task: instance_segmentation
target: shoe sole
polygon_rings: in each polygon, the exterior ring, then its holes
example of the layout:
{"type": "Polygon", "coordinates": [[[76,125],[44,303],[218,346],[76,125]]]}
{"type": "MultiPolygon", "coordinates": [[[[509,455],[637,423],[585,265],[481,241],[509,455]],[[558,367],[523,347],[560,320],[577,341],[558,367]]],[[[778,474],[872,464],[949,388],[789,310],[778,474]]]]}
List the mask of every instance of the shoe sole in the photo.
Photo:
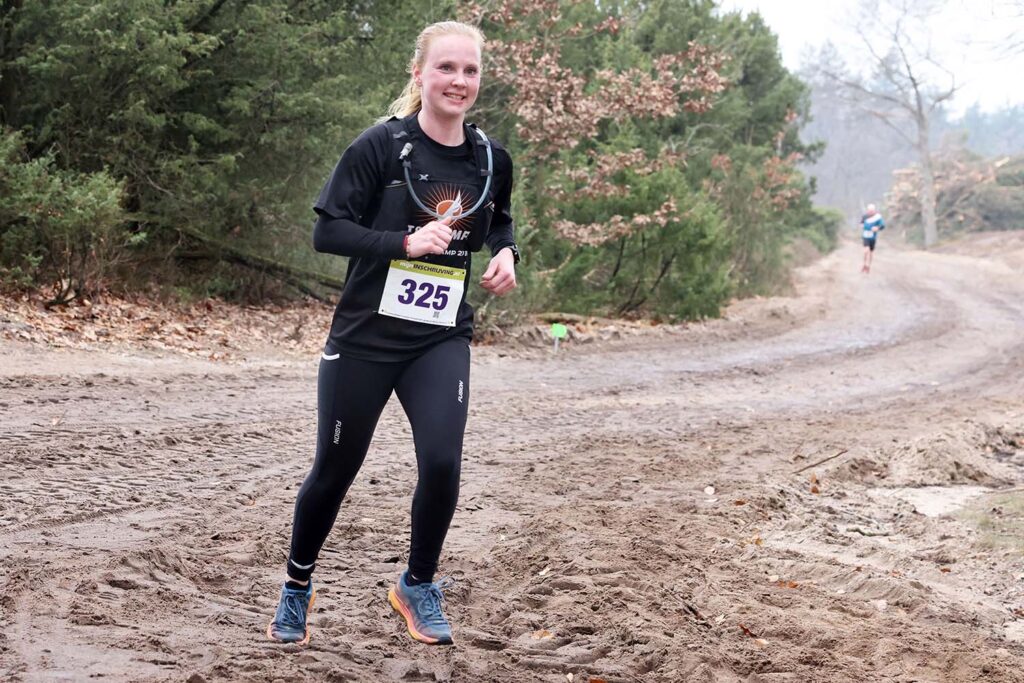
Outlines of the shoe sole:
{"type": "Polygon", "coordinates": [[[452,644],[452,639],[440,639],[427,636],[418,631],[415,627],[411,611],[398,596],[395,588],[391,588],[388,594],[388,598],[391,605],[404,619],[406,623],[408,632],[413,639],[429,644],[441,644],[448,645],[452,644]]]}
{"type": "Polygon", "coordinates": [[[307,610],[306,619],[305,637],[299,641],[285,641],[274,637],[272,633],[273,619],[268,625],[266,632],[268,638],[273,641],[279,643],[305,645],[309,643],[311,634],[311,629],[308,624],[309,618],[315,602],[316,594],[316,590],[314,587],[307,610]]]}

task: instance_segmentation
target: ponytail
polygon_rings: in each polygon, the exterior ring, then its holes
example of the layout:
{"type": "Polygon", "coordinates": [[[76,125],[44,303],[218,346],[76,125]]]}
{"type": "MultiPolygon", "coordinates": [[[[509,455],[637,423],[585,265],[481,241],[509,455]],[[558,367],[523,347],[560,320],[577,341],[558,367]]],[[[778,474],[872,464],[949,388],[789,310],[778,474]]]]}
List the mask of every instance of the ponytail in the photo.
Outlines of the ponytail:
{"type": "Polygon", "coordinates": [[[411,75],[400,96],[391,103],[381,121],[387,120],[393,117],[403,118],[419,110],[422,104],[420,88],[416,83],[414,78],[411,75]]]}

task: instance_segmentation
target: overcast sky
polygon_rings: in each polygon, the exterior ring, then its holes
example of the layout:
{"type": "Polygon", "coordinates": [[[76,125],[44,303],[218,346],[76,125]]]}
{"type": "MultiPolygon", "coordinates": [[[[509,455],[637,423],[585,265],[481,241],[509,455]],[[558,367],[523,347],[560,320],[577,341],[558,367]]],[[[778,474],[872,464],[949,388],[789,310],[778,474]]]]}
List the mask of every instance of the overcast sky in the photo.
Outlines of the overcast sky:
{"type": "MultiPolygon", "coordinates": [[[[943,9],[931,22],[933,45],[943,64],[964,84],[950,107],[954,115],[977,101],[986,112],[1010,104],[1024,103],[1024,49],[1018,49],[1017,54],[1009,54],[1005,47],[1008,35],[1024,40],[1024,0],[947,0],[943,9]]],[[[722,0],[721,5],[725,10],[758,11],[778,36],[784,63],[791,70],[799,69],[808,51],[829,39],[838,46],[849,63],[856,63],[859,44],[851,24],[859,0],[722,0]]]]}

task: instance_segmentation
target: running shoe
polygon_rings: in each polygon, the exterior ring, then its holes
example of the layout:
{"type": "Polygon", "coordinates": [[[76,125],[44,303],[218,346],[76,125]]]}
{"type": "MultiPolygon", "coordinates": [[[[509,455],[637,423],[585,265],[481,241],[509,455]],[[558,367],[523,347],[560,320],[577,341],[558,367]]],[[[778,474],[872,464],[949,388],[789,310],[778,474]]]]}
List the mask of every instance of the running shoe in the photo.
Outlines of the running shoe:
{"type": "Polygon", "coordinates": [[[444,599],[442,590],[455,583],[450,577],[437,582],[410,586],[407,582],[407,572],[403,572],[398,582],[389,592],[388,596],[390,604],[405,619],[409,633],[415,639],[428,644],[452,644],[451,627],[441,610],[444,599]]]}
{"type": "Polygon", "coordinates": [[[315,592],[311,580],[306,587],[299,589],[294,589],[285,585],[282,589],[279,605],[274,618],[267,627],[267,634],[270,639],[286,643],[297,643],[303,645],[309,643],[310,633],[308,622],[308,617],[315,600],[315,592]]]}

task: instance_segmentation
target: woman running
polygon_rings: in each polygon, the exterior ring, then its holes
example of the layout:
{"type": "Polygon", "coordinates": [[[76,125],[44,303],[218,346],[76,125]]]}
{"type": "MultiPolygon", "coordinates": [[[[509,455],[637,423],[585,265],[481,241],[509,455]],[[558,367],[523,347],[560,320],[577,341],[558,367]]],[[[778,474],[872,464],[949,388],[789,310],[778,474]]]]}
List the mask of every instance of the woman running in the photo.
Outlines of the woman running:
{"type": "Polygon", "coordinates": [[[470,254],[486,245],[493,254],[480,282],[490,293],[501,296],[516,287],[515,264],[518,260],[511,215],[512,161],[503,147],[464,120],[479,93],[484,37],[476,27],[454,21],[428,25],[417,38],[405,92],[390,106],[391,117],[364,131],[347,149],[315,202],[314,249],[349,257],[346,282],[320,363],[318,379],[318,437],[315,461],[297,496],[286,578],[277,612],[266,633],[281,642],[309,642],[308,614],[316,596],[311,579],[318,554],[336,518],[341,503],[365,457],[379,417],[394,390],[412,426],[419,477],[413,500],[408,566],[388,594],[391,605],[405,618],[411,637],[430,644],[452,643],[451,628],[441,609],[441,586],[433,582],[441,551],[458,499],[461,456],[469,397],[470,344],[473,328],[473,309],[464,301],[470,272],[470,254]]]}

